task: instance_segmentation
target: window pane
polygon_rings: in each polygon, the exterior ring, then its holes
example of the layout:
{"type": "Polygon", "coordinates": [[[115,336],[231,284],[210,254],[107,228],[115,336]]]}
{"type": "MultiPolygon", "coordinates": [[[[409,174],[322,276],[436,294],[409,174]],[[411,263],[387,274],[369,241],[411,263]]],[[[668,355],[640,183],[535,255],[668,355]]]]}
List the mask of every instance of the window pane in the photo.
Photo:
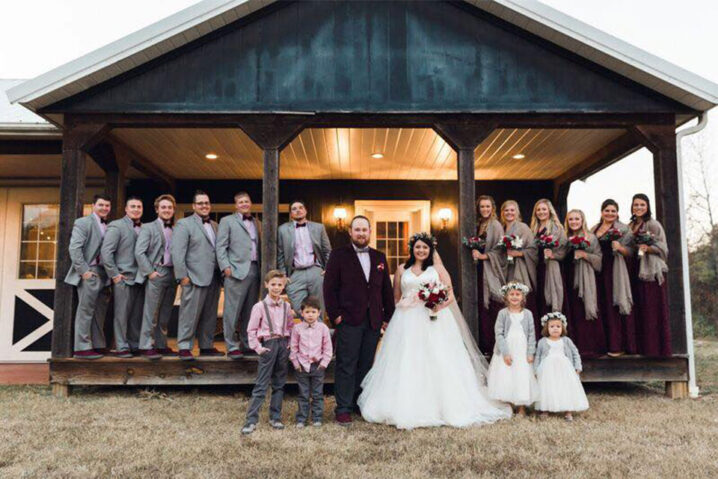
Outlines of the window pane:
{"type": "Polygon", "coordinates": [[[394,256],[399,256],[400,252],[399,251],[399,242],[396,240],[392,240],[391,243],[391,255],[394,256]]]}
{"type": "Polygon", "coordinates": [[[387,251],[387,242],[384,240],[377,240],[377,250],[378,250],[385,253],[386,255],[387,251]]]}
{"type": "Polygon", "coordinates": [[[21,242],[21,248],[20,261],[35,261],[37,258],[37,242],[21,242]]]}
{"type": "Polygon", "coordinates": [[[40,242],[38,248],[38,260],[43,261],[43,260],[48,261],[55,261],[55,242],[40,242]]]}
{"type": "Polygon", "coordinates": [[[408,222],[400,222],[399,225],[399,236],[400,238],[404,238],[408,237],[408,222]]]}
{"type": "Polygon", "coordinates": [[[386,222],[377,222],[377,238],[382,238],[386,237],[386,231],[387,229],[386,222]]]}
{"type": "Polygon", "coordinates": [[[37,279],[50,279],[54,278],[55,273],[54,268],[55,270],[55,262],[54,261],[50,262],[38,262],[37,273],[37,279]]]}
{"type": "Polygon", "coordinates": [[[388,225],[388,237],[392,238],[396,238],[397,236],[397,223],[395,222],[390,222],[388,225]]]}
{"type": "Polygon", "coordinates": [[[21,262],[20,265],[18,277],[20,279],[35,279],[36,262],[21,262]]]}

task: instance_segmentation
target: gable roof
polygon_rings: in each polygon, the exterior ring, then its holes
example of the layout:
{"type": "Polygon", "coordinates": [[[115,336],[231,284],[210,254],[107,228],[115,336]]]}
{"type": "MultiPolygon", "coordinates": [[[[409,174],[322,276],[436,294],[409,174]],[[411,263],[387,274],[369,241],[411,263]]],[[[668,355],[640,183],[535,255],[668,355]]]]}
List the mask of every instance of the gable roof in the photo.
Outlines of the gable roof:
{"type": "MultiPolygon", "coordinates": [[[[130,70],[271,4],[274,0],[204,0],[164,19],[37,77],[8,89],[9,99],[35,111],[81,92],[130,70]]],[[[718,84],[712,82],[655,56],[534,0],[465,0],[477,7],[504,20],[638,83],[697,111],[705,111],[718,104],[718,84]]]]}
{"type": "Polygon", "coordinates": [[[24,82],[26,80],[12,79],[0,79],[0,139],[12,137],[22,138],[40,136],[48,136],[59,135],[61,131],[41,117],[16,104],[11,104],[6,94],[6,90],[24,82]]]}

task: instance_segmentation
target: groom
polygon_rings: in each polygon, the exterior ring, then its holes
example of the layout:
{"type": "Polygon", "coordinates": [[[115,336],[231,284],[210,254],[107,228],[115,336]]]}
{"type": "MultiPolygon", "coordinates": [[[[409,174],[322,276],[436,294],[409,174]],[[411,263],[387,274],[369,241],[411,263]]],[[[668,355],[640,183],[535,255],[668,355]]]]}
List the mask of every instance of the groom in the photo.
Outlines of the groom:
{"type": "Polygon", "coordinates": [[[351,244],[332,251],[327,264],[323,287],[326,311],[336,327],[336,360],[335,375],[336,421],[344,427],[352,423],[350,413],[357,409],[356,400],[359,394],[360,385],[372,365],[380,334],[392,316],[395,308],[392,287],[385,255],[369,246],[371,232],[370,221],[365,216],[355,216],[350,223],[351,244]]]}

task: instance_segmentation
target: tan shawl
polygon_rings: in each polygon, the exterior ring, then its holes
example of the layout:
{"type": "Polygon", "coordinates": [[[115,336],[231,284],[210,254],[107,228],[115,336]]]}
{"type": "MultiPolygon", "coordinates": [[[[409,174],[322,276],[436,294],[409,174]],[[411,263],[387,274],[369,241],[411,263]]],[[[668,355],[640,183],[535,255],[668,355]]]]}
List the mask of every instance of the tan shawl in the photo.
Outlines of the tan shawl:
{"type": "MultiPolygon", "coordinates": [[[[613,254],[613,304],[619,308],[620,314],[626,315],[630,314],[633,305],[633,301],[630,280],[625,258],[620,252],[614,251],[613,254]]],[[[629,227],[620,221],[616,221],[612,227],[618,229],[623,235],[619,241],[621,245],[629,250],[629,255],[633,255],[633,235],[629,227]]],[[[600,226],[600,222],[591,230],[595,233],[600,226]]]]}
{"type": "Polygon", "coordinates": [[[665,233],[661,224],[654,219],[650,219],[639,228],[640,232],[649,232],[655,241],[651,246],[657,253],[647,253],[643,256],[639,256],[639,267],[638,276],[641,281],[657,281],[660,286],[664,282],[664,275],[668,272],[667,262],[668,248],[665,233]]]}
{"type": "Polygon", "coordinates": [[[489,222],[486,232],[486,242],[485,251],[488,259],[483,261],[483,295],[484,307],[489,309],[490,299],[501,303],[503,299],[501,292],[501,288],[505,282],[504,266],[506,253],[496,248],[504,234],[502,224],[497,220],[492,218],[489,222]]]}
{"type": "Polygon", "coordinates": [[[587,256],[583,259],[575,260],[573,267],[573,288],[578,290],[578,295],[582,300],[584,304],[585,316],[587,320],[595,320],[598,314],[597,299],[596,278],[595,274],[601,271],[602,267],[602,252],[597,238],[595,234],[590,233],[585,237],[589,244],[585,252],[587,256]]]}
{"type": "Polygon", "coordinates": [[[546,305],[550,307],[552,311],[562,311],[564,295],[560,263],[565,257],[568,251],[567,238],[563,228],[557,225],[552,223],[547,230],[546,234],[550,235],[559,242],[558,246],[552,249],[554,257],[554,259],[545,259],[544,297],[546,305]]]}
{"type": "Polygon", "coordinates": [[[538,257],[537,249],[534,240],[534,235],[530,228],[524,222],[516,222],[504,233],[507,235],[515,235],[523,240],[522,257],[514,258],[513,263],[509,263],[506,278],[510,281],[518,281],[529,287],[529,291],[535,290],[536,282],[536,269],[538,257]]]}

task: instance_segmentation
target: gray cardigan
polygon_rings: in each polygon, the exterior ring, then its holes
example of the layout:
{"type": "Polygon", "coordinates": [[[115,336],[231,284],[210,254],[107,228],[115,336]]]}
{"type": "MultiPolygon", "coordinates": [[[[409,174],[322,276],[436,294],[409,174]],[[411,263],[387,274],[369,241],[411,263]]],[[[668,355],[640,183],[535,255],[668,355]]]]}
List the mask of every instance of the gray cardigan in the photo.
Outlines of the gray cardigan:
{"type": "MultiPolygon", "coordinates": [[[[571,362],[575,370],[582,371],[582,364],[579,352],[572,340],[567,336],[562,337],[564,348],[564,353],[571,362]]],[[[547,356],[550,350],[549,339],[544,336],[538,343],[534,364],[535,369],[538,369],[541,363],[547,356]]]]}
{"type": "MultiPolygon", "coordinates": [[[[496,342],[495,343],[494,354],[499,354],[503,356],[509,354],[508,346],[506,342],[506,336],[511,325],[510,314],[508,308],[504,308],[499,312],[494,326],[496,342]]],[[[534,356],[536,348],[536,340],[533,316],[530,310],[524,307],[522,321],[521,321],[527,341],[527,356],[534,356]]]]}

